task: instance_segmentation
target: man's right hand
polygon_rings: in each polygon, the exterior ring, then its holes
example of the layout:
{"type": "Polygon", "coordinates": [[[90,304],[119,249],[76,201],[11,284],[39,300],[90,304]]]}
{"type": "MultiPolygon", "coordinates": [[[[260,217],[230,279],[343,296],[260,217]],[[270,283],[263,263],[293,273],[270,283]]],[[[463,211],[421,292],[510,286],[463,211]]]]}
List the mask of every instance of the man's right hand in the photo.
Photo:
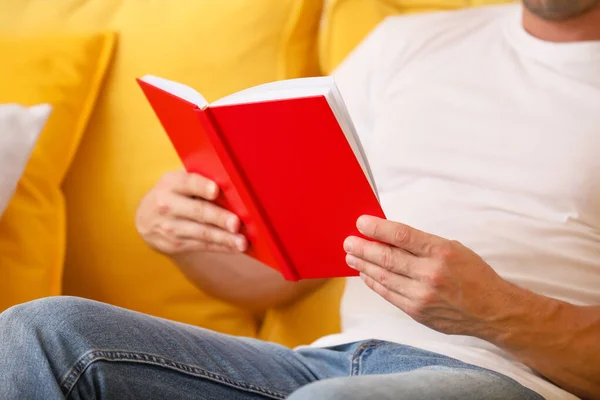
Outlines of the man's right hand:
{"type": "Polygon", "coordinates": [[[188,173],[184,171],[178,171],[165,174],[158,183],[142,200],[136,214],[136,228],[141,236],[149,246],[160,252],[170,256],[200,251],[228,253],[240,253],[245,251],[248,245],[245,237],[239,233],[241,223],[237,216],[213,203],[219,194],[219,188],[215,183],[200,175],[188,173]]]}

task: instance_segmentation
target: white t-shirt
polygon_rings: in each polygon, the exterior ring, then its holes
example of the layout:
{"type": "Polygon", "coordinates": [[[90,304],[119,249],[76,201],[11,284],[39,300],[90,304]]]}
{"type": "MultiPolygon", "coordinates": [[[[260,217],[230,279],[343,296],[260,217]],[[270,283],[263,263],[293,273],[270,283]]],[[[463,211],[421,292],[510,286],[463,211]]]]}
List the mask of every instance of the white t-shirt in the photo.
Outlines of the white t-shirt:
{"type": "MultiPolygon", "coordinates": [[[[516,4],[387,19],[356,49],[334,75],[358,129],[374,174],[383,207],[388,218],[449,239],[459,240],[479,254],[505,279],[540,294],[580,305],[600,305],[600,42],[550,43],[535,38],[522,29],[520,5],[516,4]]],[[[368,289],[360,279],[349,279],[341,306],[343,333],[319,339],[314,346],[326,346],[373,338],[411,345],[504,373],[549,399],[576,398],[545,380],[498,347],[474,337],[445,335],[419,324],[368,289]]]]}

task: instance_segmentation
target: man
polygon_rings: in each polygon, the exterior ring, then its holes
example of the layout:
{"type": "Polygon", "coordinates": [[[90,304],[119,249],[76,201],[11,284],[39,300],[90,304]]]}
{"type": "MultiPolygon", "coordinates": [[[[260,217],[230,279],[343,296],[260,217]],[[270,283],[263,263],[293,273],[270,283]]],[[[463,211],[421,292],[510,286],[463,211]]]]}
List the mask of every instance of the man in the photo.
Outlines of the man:
{"type": "MultiPolygon", "coordinates": [[[[246,338],[236,338],[84,300],[68,298],[45,299],[12,308],[0,316],[0,391],[6,399],[102,398],[303,399],[541,399],[600,398],[600,94],[600,0],[524,0],[524,4],[479,8],[455,12],[386,19],[354,52],[334,75],[359,131],[379,187],[382,204],[390,222],[364,216],[357,221],[358,229],[375,242],[352,237],[344,242],[348,264],[361,272],[362,278],[349,279],[342,304],[343,332],[297,350],[246,338]]],[[[179,172],[167,175],[142,201],[137,217],[138,230],[150,246],[172,258],[199,288],[227,301],[260,310],[294,300],[320,285],[321,281],[284,282],[278,274],[241,254],[248,247],[237,217],[211,203],[219,195],[217,186],[203,177],[179,172]]]]}

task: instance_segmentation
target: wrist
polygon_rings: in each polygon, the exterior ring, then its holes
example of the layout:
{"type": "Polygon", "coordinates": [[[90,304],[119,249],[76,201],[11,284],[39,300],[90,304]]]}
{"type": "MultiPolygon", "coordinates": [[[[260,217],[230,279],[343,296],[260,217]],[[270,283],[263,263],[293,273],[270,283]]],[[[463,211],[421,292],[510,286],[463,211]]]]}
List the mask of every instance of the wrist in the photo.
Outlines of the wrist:
{"type": "Polygon", "coordinates": [[[550,344],[551,336],[555,333],[564,313],[564,308],[570,306],[569,304],[550,298],[539,295],[505,281],[505,285],[498,291],[498,299],[485,322],[486,329],[481,338],[507,350],[518,351],[542,340],[550,344]]]}

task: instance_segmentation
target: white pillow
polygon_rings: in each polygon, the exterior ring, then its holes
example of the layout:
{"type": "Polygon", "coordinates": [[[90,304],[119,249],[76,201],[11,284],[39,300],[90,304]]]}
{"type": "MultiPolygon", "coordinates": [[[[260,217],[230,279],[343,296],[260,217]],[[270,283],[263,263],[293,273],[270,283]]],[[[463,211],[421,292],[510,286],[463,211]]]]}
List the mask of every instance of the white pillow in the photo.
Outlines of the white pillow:
{"type": "Polygon", "coordinates": [[[31,107],[26,107],[16,104],[5,104],[0,106],[0,218],[5,210],[15,190],[40,134],[51,112],[51,106],[44,104],[31,107]]]}

